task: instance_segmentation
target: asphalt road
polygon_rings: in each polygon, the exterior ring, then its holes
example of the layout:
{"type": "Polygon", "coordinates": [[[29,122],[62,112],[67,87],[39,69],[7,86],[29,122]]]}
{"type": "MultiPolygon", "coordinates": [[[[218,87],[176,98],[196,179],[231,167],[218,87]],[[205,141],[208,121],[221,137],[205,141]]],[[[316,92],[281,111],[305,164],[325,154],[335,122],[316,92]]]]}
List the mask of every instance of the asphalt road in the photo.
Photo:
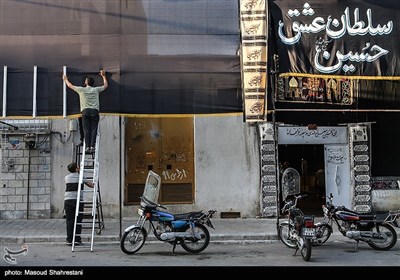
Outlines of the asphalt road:
{"type": "Polygon", "coordinates": [[[28,274],[27,269],[36,273],[56,273],[69,270],[86,275],[103,271],[120,272],[139,272],[147,268],[153,270],[171,267],[194,268],[228,268],[231,273],[233,268],[255,268],[259,269],[282,268],[332,267],[385,268],[390,267],[392,272],[400,267],[400,241],[390,251],[378,251],[371,248],[366,243],[359,243],[358,250],[355,251],[356,242],[340,236],[333,236],[323,246],[313,247],[310,262],[305,262],[300,254],[294,255],[295,250],[288,248],[277,240],[254,243],[233,243],[211,242],[204,252],[197,254],[189,254],[179,246],[176,247],[175,255],[172,255],[172,246],[168,244],[157,242],[146,243],[140,251],[132,255],[127,255],[120,250],[119,243],[104,244],[95,246],[92,252],[89,247],[75,247],[74,251],[66,245],[43,243],[45,244],[27,244],[28,248],[22,248],[21,244],[2,245],[1,269],[4,276],[28,274]],[[5,252],[15,252],[10,255],[5,252]]]}

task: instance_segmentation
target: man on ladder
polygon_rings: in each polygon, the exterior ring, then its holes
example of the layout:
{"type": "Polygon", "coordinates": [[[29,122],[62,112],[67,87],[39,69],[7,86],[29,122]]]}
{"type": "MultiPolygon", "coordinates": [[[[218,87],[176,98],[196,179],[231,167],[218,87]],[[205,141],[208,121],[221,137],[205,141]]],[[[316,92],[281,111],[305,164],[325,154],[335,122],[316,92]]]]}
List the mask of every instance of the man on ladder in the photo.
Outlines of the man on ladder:
{"type": "MultiPolygon", "coordinates": [[[[79,184],[79,173],[80,169],[79,165],[75,162],[69,164],[67,168],[70,174],[66,175],[65,178],[66,188],[64,202],[64,208],[66,216],[66,229],[67,233],[66,244],[72,246],[74,231],[75,216],[76,212],[77,199],[79,184]]],[[[81,245],[81,226],[80,224],[83,218],[83,214],[79,214],[77,218],[75,245],[81,245]]],[[[90,181],[85,179],[83,183],[92,188],[93,188],[94,184],[90,181]]],[[[83,211],[84,203],[79,203],[80,212],[83,211]]]]}
{"type": "Polygon", "coordinates": [[[105,71],[101,70],[99,74],[102,78],[103,82],[103,86],[94,87],[94,78],[89,76],[85,78],[84,87],[78,86],[73,85],[65,74],[61,77],[68,87],[74,91],[79,94],[80,102],[80,107],[82,115],[82,119],[84,134],[86,150],[84,151],[87,153],[94,153],[96,145],[95,145],[97,134],[99,119],[100,104],[99,103],[99,96],[100,92],[104,91],[108,87],[108,83],[105,71]]]}

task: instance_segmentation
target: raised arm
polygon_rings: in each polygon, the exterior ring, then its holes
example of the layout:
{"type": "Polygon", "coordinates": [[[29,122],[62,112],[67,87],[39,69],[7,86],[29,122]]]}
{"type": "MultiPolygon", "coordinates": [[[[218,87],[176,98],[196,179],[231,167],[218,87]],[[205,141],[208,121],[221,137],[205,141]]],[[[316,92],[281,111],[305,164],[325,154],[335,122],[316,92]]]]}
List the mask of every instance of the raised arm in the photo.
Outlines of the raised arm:
{"type": "Polygon", "coordinates": [[[108,83],[107,78],[105,72],[105,70],[101,70],[99,74],[103,79],[104,88],[105,90],[108,86],[108,83]]]}
{"type": "Polygon", "coordinates": [[[70,82],[69,83],[68,77],[64,74],[63,73],[62,78],[63,80],[66,84],[68,88],[73,89],[74,85],[70,82]]]}

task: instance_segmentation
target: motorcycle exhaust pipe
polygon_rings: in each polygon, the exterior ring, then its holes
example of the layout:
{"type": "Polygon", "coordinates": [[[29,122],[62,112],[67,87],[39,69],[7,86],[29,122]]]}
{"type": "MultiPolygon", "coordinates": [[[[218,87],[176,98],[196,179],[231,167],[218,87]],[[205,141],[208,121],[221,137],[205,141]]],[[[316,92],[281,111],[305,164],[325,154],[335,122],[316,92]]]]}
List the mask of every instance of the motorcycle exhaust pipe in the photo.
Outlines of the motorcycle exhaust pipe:
{"type": "Polygon", "coordinates": [[[187,239],[195,237],[195,238],[200,239],[201,239],[201,235],[199,233],[195,233],[194,236],[190,233],[184,232],[165,232],[167,233],[162,233],[160,236],[161,240],[165,241],[168,240],[173,240],[177,238],[187,239]]]}
{"type": "Polygon", "coordinates": [[[322,244],[322,240],[318,239],[313,242],[316,242],[316,244],[321,245],[322,244]]]}
{"type": "Polygon", "coordinates": [[[387,240],[387,236],[384,234],[379,234],[374,232],[366,231],[348,231],[345,236],[351,239],[362,239],[367,241],[369,240],[373,240],[376,242],[384,242],[387,240]]]}
{"type": "Polygon", "coordinates": [[[346,233],[346,237],[351,238],[349,239],[354,239],[361,238],[361,234],[360,231],[349,231],[347,232],[346,233]]]}

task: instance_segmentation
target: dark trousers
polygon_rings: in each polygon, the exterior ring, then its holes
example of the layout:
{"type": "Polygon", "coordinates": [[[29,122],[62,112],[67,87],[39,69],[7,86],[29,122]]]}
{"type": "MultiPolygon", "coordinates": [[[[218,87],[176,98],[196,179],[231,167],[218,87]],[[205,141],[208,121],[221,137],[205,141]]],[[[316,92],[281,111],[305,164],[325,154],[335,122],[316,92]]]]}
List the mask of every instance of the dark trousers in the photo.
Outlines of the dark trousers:
{"type": "MultiPolygon", "coordinates": [[[[73,235],[74,225],[76,210],[76,204],[77,200],[71,199],[73,200],[65,200],[64,203],[64,208],[66,216],[66,222],[67,238],[67,242],[71,242],[72,244],[73,239],[73,235]]],[[[76,233],[75,242],[80,242],[81,240],[81,235],[80,237],[82,226],[77,224],[76,229],[76,233]]],[[[83,214],[79,214],[77,219],[77,223],[81,223],[83,218],[83,214]]],[[[84,207],[83,203],[80,203],[79,207],[81,212],[82,212],[84,207]]]]}
{"type": "Polygon", "coordinates": [[[95,109],[86,109],[82,111],[82,119],[86,148],[93,147],[95,147],[96,138],[98,129],[99,117],[99,111],[95,109]]]}
{"type": "Polygon", "coordinates": [[[80,137],[80,141],[83,142],[84,140],[84,132],[83,128],[82,117],[79,117],[78,119],[79,125],[80,137]]]}

